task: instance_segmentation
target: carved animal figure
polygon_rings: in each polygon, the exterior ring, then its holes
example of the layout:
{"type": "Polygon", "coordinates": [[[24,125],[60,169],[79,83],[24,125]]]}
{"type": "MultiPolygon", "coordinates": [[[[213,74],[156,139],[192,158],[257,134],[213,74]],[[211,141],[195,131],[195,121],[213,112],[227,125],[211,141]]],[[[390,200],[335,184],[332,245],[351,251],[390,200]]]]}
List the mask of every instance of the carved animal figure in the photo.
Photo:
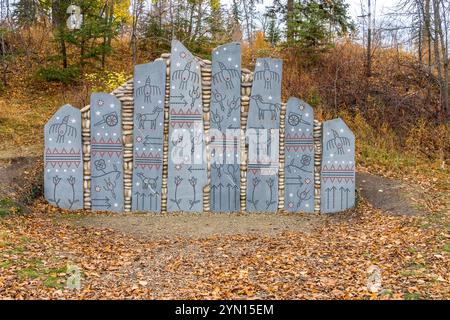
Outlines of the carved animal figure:
{"type": "Polygon", "coordinates": [[[224,117],[220,115],[218,110],[217,109],[215,113],[214,110],[211,110],[211,123],[216,125],[219,130],[222,130],[222,122],[224,118],[224,117]]]}
{"type": "Polygon", "coordinates": [[[137,114],[138,126],[139,129],[145,129],[145,122],[150,121],[150,129],[156,129],[156,119],[159,117],[160,113],[164,110],[160,107],[156,106],[151,113],[143,113],[145,114],[139,113],[137,114]]]}
{"type": "Polygon", "coordinates": [[[224,102],[226,98],[226,96],[221,94],[218,90],[216,90],[213,92],[213,96],[214,102],[219,104],[221,110],[224,111],[225,111],[224,102]]]}
{"type": "Polygon", "coordinates": [[[228,107],[228,111],[227,116],[229,118],[234,110],[239,110],[240,104],[240,98],[239,96],[235,96],[233,99],[227,102],[228,107]]]}
{"type": "Polygon", "coordinates": [[[280,76],[277,72],[270,70],[269,63],[265,60],[264,63],[263,68],[265,69],[256,72],[254,78],[257,80],[264,80],[264,89],[268,90],[272,88],[272,84],[271,81],[273,80],[277,82],[278,84],[280,81],[280,76]]]}
{"type": "Polygon", "coordinates": [[[227,68],[225,64],[221,62],[218,62],[219,67],[220,71],[219,71],[213,75],[213,84],[225,82],[227,89],[233,89],[234,85],[232,79],[239,77],[239,73],[236,69],[228,68],[227,68]]]}
{"type": "Polygon", "coordinates": [[[184,69],[175,71],[173,74],[172,78],[175,80],[181,80],[180,87],[181,90],[185,90],[187,87],[188,81],[192,81],[195,83],[199,83],[199,76],[197,73],[190,70],[192,64],[192,60],[185,65],[184,69]]]}
{"type": "Polygon", "coordinates": [[[151,99],[152,95],[161,94],[161,91],[159,87],[151,84],[151,78],[152,77],[148,76],[144,85],[142,86],[137,88],[136,92],[137,96],[144,94],[144,99],[147,103],[151,102],[151,99]]]}
{"type": "Polygon", "coordinates": [[[57,135],[57,143],[64,143],[65,138],[66,136],[71,137],[76,137],[77,133],[75,127],[72,126],[68,124],[69,118],[69,116],[65,116],[62,121],[61,123],[56,123],[50,126],[50,128],[49,132],[52,134],[56,133],[57,135]]]}
{"type": "Polygon", "coordinates": [[[346,137],[342,137],[333,129],[331,129],[333,136],[333,138],[332,138],[327,141],[327,150],[331,149],[329,148],[336,149],[338,153],[339,154],[344,154],[344,146],[349,146],[350,144],[350,140],[346,137]]]}
{"type": "Polygon", "coordinates": [[[200,89],[199,91],[199,86],[195,87],[195,85],[189,92],[189,96],[191,97],[191,101],[190,106],[191,109],[194,108],[195,104],[196,101],[200,98],[201,94],[200,89]]]}
{"type": "Polygon", "coordinates": [[[156,191],[158,177],[152,178],[146,176],[142,173],[137,173],[137,175],[140,179],[141,180],[143,189],[146,190],[150,189],[150,191],[153,195],[154,194],[158,191],[156,191]]]}
{"type": "Polygon", "coordinates": [[[279,103],[275,103],[265,102],[262,97],[261,95],[254,95],[250,97],[251,99],[255,100],[257,108],[258,108],[258,119],[260,120],[264,120],[264,116],[265,112],[270,112],[271,116],[271,120],[276,120],[277,118],[277,114],[281,108],[281,106],[279,103]]]}

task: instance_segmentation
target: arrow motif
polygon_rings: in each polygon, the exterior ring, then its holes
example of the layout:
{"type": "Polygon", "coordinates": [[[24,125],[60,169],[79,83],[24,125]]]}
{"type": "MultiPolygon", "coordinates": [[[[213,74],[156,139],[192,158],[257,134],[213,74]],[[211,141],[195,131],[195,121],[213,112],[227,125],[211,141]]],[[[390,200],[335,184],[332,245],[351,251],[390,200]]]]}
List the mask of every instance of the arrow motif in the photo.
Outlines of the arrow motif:
{"type": "Polygon", "coordinates": [[[329,209],[329,196],[330,190],[331,189],[327,188],[325,190],[327,193],[327,209],[329,209]]]}
{"type": "Polygon", "coordinates": [[[286,181],[285,185],[292,185],[299,186],[299,187],[303,186],[302,177],[300,176],[296,176],[298,177],[285,177],[286,181]]]}
{"type": "Polygon", "coordinates": [[[330,189],[332,190],[333,200],[333,208],[335,208],[335,195],[336,187],[334,186],[330,189]]]}
{"type": "Polygon", "coordinates": [[[340,208],[343,209],[343,194],[345,190],[344,187],[341,186],[339,190],[340,190],[340,208]]]}
{"type": "Polygon", "coordinates": [[[349,206],[348,202],[350,189],[346,188],[348,189],[345,189],[346,195],[346,208],[349,208],[349,206]]]}
{"type": "Polygon", "coordinates": [[[234,195],[235,205],[235,209],[236,211],[239,207],[238,202],[238,192],[239,188],[238,185],[234,185],[234,195]]]}
{"type": "Polygon", "coordinates": [[[220,182],[218,186],[219,192],[219,210],[222,210],[222,192],[223,184],[221,183],[220,182]]]}
{"type": "Polygon", "coordinates": [[[216,191],[217,187],[214,185],[213,184],[211,188],[212,192],[212,198],[213,210],[216,210],[216,191]]]}
{"type": "Polygon", "coordinates": [[[160,141],[163,139],[155,137],[152,137],[148,135],[146,136],[145,136],[143,144],[145,145],[143,146],[147,146],[151,144],[156,145],[162,145],[162,142],[152,142],[156,140],[156,141],[160,141]]]}
{"type": "Polygon", "coordinates": [[[178,95],[171,95],[170,98],[178,99],[182,100],[180,99],[184,99],[184,95],[182,94],[178,95]]]}
{"type": "Polygon", "coordinates": [[[232,209],[231,208],[231,190],[232,186],[229,182],[227,185],[228,199],[228,208],[232,209]]]}
{"type": "Polygon", "coordinates": [[[135,195],[137,200],[136,201],[136,210],[139,210],[139,202],[140,194],[141,193],[137,192],[133,195],[135,195]]]}
{"type": "Polygon", "coordinates": [[[183,105],[183,107],[186,107],[188,103],[184,100],[181,102],[171,102],[172,105],[183,105]]]}
{"type": "Polygon", "coordinates": [[[156,194],[149,194],[149,210],[152,210],[152,204],[153,198],[155,195],[156,194]]]}
{"type": "Polygon", "coordinates": [[[186,107],[188,103],[187,102],[183,94],[179,94],[181,95],[171,95],[170,98],[182,100],[183,101],[171,101],[170,103],[174,105],[184,105],[182,106],[186,107]]]}
{"type": "Polygon", "coordinates": [[[142,197],[141,202],[142,200],[142,210],[146,209],[145,208],[145,198],[146,196],[143,192],[141,196],[142,197]]]}
{"type": "Polygon", "coordinates": [[[92,199],[92,206],[99,207],[106,207],[104,208],[109,209],[111,208],[110,199],[107,197],[103,198],[97,199],[92,199]],[[96,202],[98,203],[95,203],[96,202]]]}
{"type": "Polygon", "coordinates": [[[192,173],[192,171],[203,171],[206,169],[202,168],[193,168],[191,165],[188,169],[189,172],[192,173]]]}

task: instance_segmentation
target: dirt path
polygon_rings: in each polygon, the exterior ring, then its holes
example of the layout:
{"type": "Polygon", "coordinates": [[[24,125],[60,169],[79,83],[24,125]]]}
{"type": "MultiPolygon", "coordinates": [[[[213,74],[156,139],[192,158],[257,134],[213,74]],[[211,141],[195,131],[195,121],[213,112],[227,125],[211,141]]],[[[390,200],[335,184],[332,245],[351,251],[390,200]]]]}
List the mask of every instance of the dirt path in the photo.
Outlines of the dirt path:
{"type": "MultiPolygon", "coordinates": [[[[177,237],[190,238],[206,238],[212,236],[221,236],[242,234],[243,235],[273,235],[280,234],[284,232],[309,232],[316,226],[322,223],[327,217],[315,215],[281,214],[276,215],[272,214],[195,214],[188,213],[175,215],[169,214],[148,214],[100,215],[92,215],[69,218],[71,222],[78,226],[105,228],[113,229],[121,232],[151,239],[160,239],[177,237]]],[[[60,218],[64,219],[63,214],[60,218]]]]}
{"type": "Polygon", "coordinates": [[[406,186],[400,181],[370,174],[368,173],[357,173],[357,188],[362,196],[374,207],[388,213],[398,215],[420,215],[422,212],[416,208],[410,198],[413,193],[416,198],[421,198],[420,192],[414,191],[411,186],[406,186]]]}

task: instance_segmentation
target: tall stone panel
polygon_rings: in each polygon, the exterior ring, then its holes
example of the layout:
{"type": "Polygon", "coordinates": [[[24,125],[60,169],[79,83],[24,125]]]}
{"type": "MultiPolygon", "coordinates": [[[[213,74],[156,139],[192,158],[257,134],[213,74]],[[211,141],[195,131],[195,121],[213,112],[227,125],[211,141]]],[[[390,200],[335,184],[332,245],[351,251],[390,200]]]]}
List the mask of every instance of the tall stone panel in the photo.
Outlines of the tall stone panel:
{"type": "Polygon", "coordinates": [[[123,162],[123,155],[121,107],[121,103],[115,96],[105,93],[93,93],[90,100],[91,116],[91,197],[93,211],[109,211],[122,212],[124,207],[123,162]]]}
{"type": "Polygon", "coordinates": [[[190,52],[178,40],[172,40],[170,68],[170,99],[169,122],[169,135],[168,182],[167,212],[184,211],[200,213],[203,209],[203,189],[207,181],[207,177],[205,156],[203,152],[204,146],[202,103],[202,85],[200,64],[190,52]]]}
{"type": "Polygon", "coordinates": [[[282,60],[267,58],[257,59],[252,88],[252,94],[250,97],[250,104],[247,125],[248,156],[247,175],[247,211],[252,212],[276,212],[278,205],[278,191],[279,127],[281,103],[282,60]]]}
{"type": "Polygon", "coordinates": [[[314,212],[314,150],[313,127],[314,116],[312,107],[303,101],[292,96],[288,101],[286,106],[285,129],[285,210],[292,212],[314,212]]]}
{"type": "Polygon", "coordinates": [[[135,66],[134,77],[134,122],[133,137],[134,141],[133,160],[132,208],[133,211],[144,211],[161,212],[161,193],[163,158],[164,105],[166,70],[166,64],[162,59],[154,62],[135,66]]]}
{"type": "Polygon", "coordinates": [[[342,119],[338,118],[323,123],[322,138],[322,154],[321,177],[321,212],[326,213],[339,212],[354,207],[355,203],[355,136],[342,119]]]}
{"type": "Polygon", "coordinates": [[[230,43],[218,47],[212,51],[212,85],[211,90],[212,96],[210,118],[211,127],[210,134],[211,173],[210,206],[212,212],[235,212],[240,210],[240,118],[241,96],[241,47],[239,43],[230,43]]]}
{"type": "Polygon", "coordinates": [[[81,111],[67,104],[60,108],[46,124],[44,130],[45,141],[44,158],[44,192],[46,200],[50,203],[60,208],[76,210],[75,209],[83,209],[83,166],[81,120],[81,111]]]}

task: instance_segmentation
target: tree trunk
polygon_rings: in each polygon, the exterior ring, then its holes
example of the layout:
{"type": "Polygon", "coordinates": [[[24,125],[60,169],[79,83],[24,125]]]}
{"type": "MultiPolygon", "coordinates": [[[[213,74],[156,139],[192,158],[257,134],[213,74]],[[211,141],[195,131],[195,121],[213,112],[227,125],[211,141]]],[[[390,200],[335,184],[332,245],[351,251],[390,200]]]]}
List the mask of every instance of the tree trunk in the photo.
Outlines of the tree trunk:
{"type": "Polygon", "coordinates": [[[187,36],[191,41],[193,40],[192,37],[193,24],[194,16],[195,7],[195,3],[192,3],[190,7],[190,12],[189,21],[188,32],[187,36]]]}
{"type": "Polygon", "coordinates": [[[132,55],[132,61],[133,65],[135,65],[137,60],[137,37],[136,33],[137,21],[138,17],[137,16],[137,8],[138,0],[134,0],[133,3],[132,25],[131,39],[132,55]]]}
{"type": "Polygon", "coordinates": [[[428,70],[431,75],[432,58],[431,41],[432,41],[431,26],[430,5],[430,0],[425,0],[424,21],[426,33],[428,49],[428,70]]]}
{"type": "Polygon", "coordinates": [[[66,45],[65,38],[66,16],[66,12],[67,8],[70,3],[70,0],[54,0],[52,3],[52,20],[54,28],[57,30],[59,47],[62,60],[63,67],[64,69],[68,67],[68,62],[66,45]]]}
{"type": "Polygon", "coordinates": [[[372,37],[371,32],[372,34],[371,25],[371,0],[368,0],[368,15],[367,13],[368,20],[368,24],[367,43],[366,62],[366,74],[368,78],[371,76],[371,53],[372,47],[371,49],[372,43],[372,37]]]}
{"type": "Polygon", "coordinates": [[[199,35],[201,31],[202,23],[202,1],[199,1],[197,11],[197,15],[196,26],[193,40],[195,40],[199,35]]]}
{"type": "Polygon", "coordinates": [[[286,21],[287,25],[287,40],[288,42],[292,42],[294,39],[293,21],[294,11],[294,0],[288,0],[287,3],[286,21]]]}
{"type": "Polygon", "coordinates": [[[442,62],[441,60],[439,44],[441,37],[442,32],[441,27],[441,23],[439,5],[439,0],[433,0],[434,22],[434,44],[435,62],[437,70],[439,86],[440,86],[440,96],[441,112],[444,108],[444,103],[443,99],[444,93],[444,87],[445,87],[443,78],[442,69],[442,62]]]}
{"type": "Polygon", "coordinates": [[[437,14],[437,20],[436,24],[437,26],[441,47],[443,68],[442,73],[443,71],[442,87],[441,92],[442,90],[442,119],[445,120],[447,116],[448,107],[449,103],[448,98],[449,100],[449,77],[448,70],[449,72],[448,59],[448,28],[446,20],[442,21],[440,14],[440,8],[441,0],[435,0],[435,8],[437,8],[435,15],[437,14]],[[444,35],[443,28],[445,31],[445,37],[444,35]]]}

